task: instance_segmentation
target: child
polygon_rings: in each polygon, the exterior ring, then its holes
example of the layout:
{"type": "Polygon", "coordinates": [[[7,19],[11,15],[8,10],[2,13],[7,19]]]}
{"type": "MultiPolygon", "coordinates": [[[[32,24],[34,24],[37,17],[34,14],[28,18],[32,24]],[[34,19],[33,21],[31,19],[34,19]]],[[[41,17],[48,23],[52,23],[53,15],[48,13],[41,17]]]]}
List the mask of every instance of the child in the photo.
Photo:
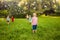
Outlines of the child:
{"type": "Polygon", "coordinates": [[[13,22],[14,22],[14,18],[13,15],[11,19],[12,21],[13,22]]]}
{"type": "Polygon", "coordinates": [[[34,14],[33,12],[32,23],[33,33],[36,32],[37,24],[38,19],[35,12],[34,14]]]}
{"type": "Polygon", "coordinates": [[[29,16],[29,21],[30,25],[32,21],[32,18],[30,14],[29,16]]]}
{"type": "Polygon", "coordinates": [[[27,20],[29,19],[28,13],[26,16],[27,20]]]}
{"type": "Polygon", "coordinates": [[[10,19],[8,14],[7,19],[7,24],[9,24],[10,23],[10,19]]]}

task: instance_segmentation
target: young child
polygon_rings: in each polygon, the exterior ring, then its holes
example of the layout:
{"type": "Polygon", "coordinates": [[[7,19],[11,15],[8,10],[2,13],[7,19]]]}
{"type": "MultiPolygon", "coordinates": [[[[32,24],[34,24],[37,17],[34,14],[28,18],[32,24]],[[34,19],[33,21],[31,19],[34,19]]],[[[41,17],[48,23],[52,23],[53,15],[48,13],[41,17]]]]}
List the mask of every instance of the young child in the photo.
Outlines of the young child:
{"type": "Polygon", "coordinates": [[[29,19],[28,13],[26,16],[27,20],[29,19]]]}
{"type": "Polygon", "coordinates": [[[7,19],[7,24],[11,23],[10,22],[10,19],[8,14],[6,21],[7,19]]]}
{"type": "Polygon", "coordinates": [[[32,21],[32,18],[30,14],[29,16],[29,21],[30,25],[32,21]]]}
{"type": "Polygon", "coordinates": [[[13,15],[11,19],[12,21],[13,22],[14,22],[14,18],[13,15]]]}
{"type": "Polygon", "coordinates": [[[38,19],[35,12],[34,14],[33,12],[32,23],[33,33],[36,32],[37,24],[38,19]]]}

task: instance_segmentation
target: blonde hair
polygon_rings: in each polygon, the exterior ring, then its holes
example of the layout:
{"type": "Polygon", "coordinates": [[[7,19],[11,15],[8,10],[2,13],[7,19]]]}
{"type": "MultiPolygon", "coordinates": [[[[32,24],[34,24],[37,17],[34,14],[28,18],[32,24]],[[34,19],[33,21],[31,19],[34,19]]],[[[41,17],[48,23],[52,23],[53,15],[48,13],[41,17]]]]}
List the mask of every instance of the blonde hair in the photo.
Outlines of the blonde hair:
{"type": "Polygon", "coordinates": [[[36,16],[36,13],[33,13],[33,16],[36,16]]]}

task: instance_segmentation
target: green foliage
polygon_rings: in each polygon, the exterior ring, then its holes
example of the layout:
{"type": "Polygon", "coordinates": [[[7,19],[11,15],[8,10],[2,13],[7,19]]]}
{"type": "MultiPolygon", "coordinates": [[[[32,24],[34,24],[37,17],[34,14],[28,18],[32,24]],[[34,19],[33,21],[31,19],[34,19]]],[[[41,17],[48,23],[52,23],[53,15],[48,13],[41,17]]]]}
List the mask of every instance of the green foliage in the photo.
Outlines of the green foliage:
{"type": "Polygon", "coordinates": [[[0,10],[0,17],[4,17],[8,15],[8,10],[0,10]]]}
{"type": "Polygon", "coordinates": [[[25,18],[26,16],[26,14],[20,14],[16,15],[12,15],[16,18],[25,18]]]}
{"type": "Polygon", "coordinates": [[[56,12],[56,16],[60,16],[60,12],[56,12]]]}
{"type": "MultiPolygon", "coordinates": [[[[7,2],[3,1],[5,2],[0,2],[1,7],[0,8],[1,9],[0,13],[0,17],[3,17],[9,14],[10,16],[14,15],[16,17],[20,17],[24,18],[26,14],[30,14],[33,15],[31,14],[35,12],[39,15],[45,11],[48,10],[53,9],[59,11],[60,11],[60,4],[55,0],[54,1],[54,2],[51,0],[29,0],[23,1],[25,0],[20,0],[14,1],[15,0],[11,1],[5,1],[7,2]],[[19,3],[22,5],[18,6],[18,3],[21,2],[24,1],[24,3],[23,4],[19,3]],[[5,6],[6,4],[6,8],[5,6]],[[4,10],[5,9],[7,10],[4,10]],[[24,16],[24,14],[25,14],[25,15],[24,16]]],[[[50,15],[60,15],[59,13],[53,14],[53,13],[50,15]]],[[[45,13],[48,14],[50,13],[45,13]]]]}

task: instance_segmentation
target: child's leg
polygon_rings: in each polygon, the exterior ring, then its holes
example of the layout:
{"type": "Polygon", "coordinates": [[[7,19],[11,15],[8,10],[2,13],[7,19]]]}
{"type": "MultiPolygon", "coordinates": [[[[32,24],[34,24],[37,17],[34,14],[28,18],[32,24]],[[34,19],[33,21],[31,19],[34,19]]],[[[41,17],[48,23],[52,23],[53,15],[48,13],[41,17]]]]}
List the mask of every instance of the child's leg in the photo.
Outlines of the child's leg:
{"type": "Polygon", "coordinates": [[[37,25],[35,25],[34,28],[34,32],[37,32],[36,27],[37,29],[37,25]]]}
{"type": "Polygon", "coordinates": [[[8,24],[10,23],[8,22],[7,22],[8,24]]]}
{"type": "Polygon", "coordinates": [[[35,33],[35,25],[33,25],[33,33],[35,33]]]}
{"type": "Polygon", "coordinates": [[[37,32],[37,30],[34,31],[37,32]]]}
{"type": "Polygon", "coordinates": [[[11,22],[6,22],[9,24],[11,22]]]}
{"type": "Polygon", "coordinates": [[[33,30],[33,33],[36,33],[37,31],[38,30],[33,30]]]}
{"type": "Polygon", "coordinates": [[[32,31],[34,34],[34,25],[32,25],[32,31]]]}

